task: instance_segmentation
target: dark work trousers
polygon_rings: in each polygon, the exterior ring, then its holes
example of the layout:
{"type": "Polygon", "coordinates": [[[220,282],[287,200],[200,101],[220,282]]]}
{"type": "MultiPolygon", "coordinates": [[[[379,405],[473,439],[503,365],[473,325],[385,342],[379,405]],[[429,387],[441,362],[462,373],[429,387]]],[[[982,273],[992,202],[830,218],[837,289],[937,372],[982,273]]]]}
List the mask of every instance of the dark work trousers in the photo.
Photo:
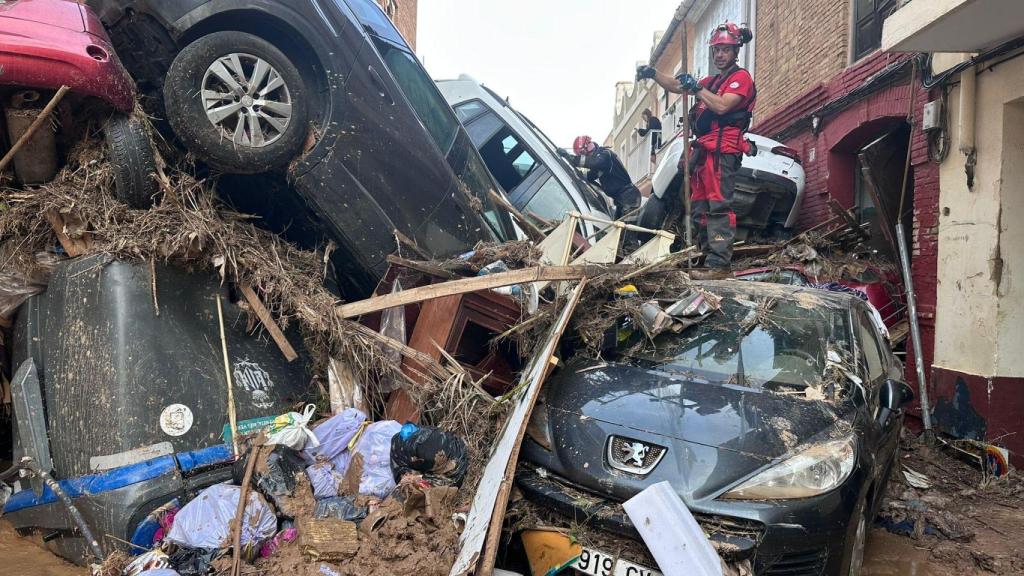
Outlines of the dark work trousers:
{"type": "Polygon", "coordinates": [[[705,255],[705,265],[710,268],[726,268],[730,267],[736,228],[736,218],[732,205],[736,176],[741,164],[742,154],[719,154],[716,167],[716,153],[712,150],[706,150],[695,172],[691,177],[691,196],[693,227],[697,231],[699,247],[705,255]]]}
{"type": "Polygon", "coordinates": [[[638,189],[634,186],[630,185],[613,197],[616,207],[614,218],[616,220],[620,219],[623,215],[633,211],[640,206],[641,195],[638,189]]]}
{"type": "MultiPolygon", "coordinates": [[[[629,186],[622,191],[614,200],[616,204],[614,219],[617,220],[639,208],[641,201],[641,195],[638,189],[634,186],[629,186]]],[[[623,235],[622,240],[622,247],[625,253],[631,253],[641,243],[636,232],[631,230],[626,230],[623,235]]],[[[635,214],[626,220],[628,223],[636,223],[639,214],[635,214]]]]}

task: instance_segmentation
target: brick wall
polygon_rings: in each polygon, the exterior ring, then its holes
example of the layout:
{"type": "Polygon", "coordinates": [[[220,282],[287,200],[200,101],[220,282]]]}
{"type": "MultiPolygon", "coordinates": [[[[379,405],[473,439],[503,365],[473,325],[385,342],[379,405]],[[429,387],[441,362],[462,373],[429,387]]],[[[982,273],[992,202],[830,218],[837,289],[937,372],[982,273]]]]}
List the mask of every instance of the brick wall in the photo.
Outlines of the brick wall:
{"type": "MultiPolygon", "coordinates": [[[[796,229],[805,229],[833,217],[827,201],[831,198],[848,208],[854,204],[854,182],[857,150],[906,119],[912,91],[907,77],[821,119],[817,135],[811,131],[808,119],[810,113],[845,95],[885,68],[897,65],[909,56],[900,54],[876,53],[808,88],[794,98],[776,107],[772,115],[760,115],[752,131],[769,137],[785,136],[782,141],[802,154],[807,184],[796,229]]],[[[933,364],[937,278],[939,195],[939,167],[928,158],[927,139],[921,131],[915,129],[910,148],[914,203],[911,268],[917,301],[925,367],[933,364]]],[[[923,104],[935,97],[916,84],[914,123],[919,127],[923,104]]],[[[908,354],[905,376],[908,382],[916,382],[913,352],[908,354]]]]}
{"type": "Polygon", "coordinates": [[[772,114],[782,105],[814,85],[842,71],[847,63],[850,1],[846,0],[773,0],[757,3],[755,77],[758,90],[756,117],[762,118],[772,114]]]}
{"type": "Polygon", "coordinates": [[[418,4],[418,0],[377,0],[379,4],[392,19],[397,28],[412,48],[415,50],[416,46],[417,16],[418,4]]]}

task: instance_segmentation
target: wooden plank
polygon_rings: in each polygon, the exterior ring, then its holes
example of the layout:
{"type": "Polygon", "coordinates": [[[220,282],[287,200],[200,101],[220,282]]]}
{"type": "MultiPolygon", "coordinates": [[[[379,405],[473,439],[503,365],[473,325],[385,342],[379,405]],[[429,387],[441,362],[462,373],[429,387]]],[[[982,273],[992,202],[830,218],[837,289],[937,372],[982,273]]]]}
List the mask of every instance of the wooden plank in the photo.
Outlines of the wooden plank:
{"type": "Polygon", "coordinates": [[[875,206],[877,212],[882,221],[881,229],[894,254],[899,254],[899,249],[894,233],[894,229],[896,225],[896,221],[891,218],[881,196],[877,186],[876,181],[866,158],[861,154],[859,158],[863,178],[862,180],[875,206]]]}
{"type": "Polygon", "coordinates": [[[282,331],[275,321],[269,310],[265,306],[257,295],[249,285],[240,283],[239,288],[248,303],[253,309],[257,316],[261,321],[266,329],[289,363],[298,358],[298,354],[290,344],[282,331]]]}
{"type": "Polygon", "coordinates": [[[46,212],[45,216],[58,238],[59,241],[67,254],[72,258],[77,257],[87,252],[87,247],[84,242],[70,237],[65,231],[65,223],[63,218],[56,210],[50,210],[46,212]]]}
{"type": "Polygon", "coordinates": [[[532,359],[529,370],[523,372],[519,385],[518,397],[485,468],[470,509],[465,528],[460,538],[458,555],[449,576],[463,576],[472,572],[479,576],[492,576],[500,534],[520,447],[529,418],[559,341],[579,300],[586,282],[584,278],[574,289],[560,315],[549,331],[543,347],[532,359]]]}
{"type": "Polygon", "coordinates": [[[848,227],[856,232],[863,240],[870,240],[870,236],[860,228],[860,227],[847,210],[842,207],[835,199],[830,198],[828,203],[833,212],[844,220],[848,227]]]}
{"type": "MultiPolygon", "coordinates": [[[[429,300],[423,304],[415,327],[409,339],[409,346],[437,361],[441,355],[434,344],[445,346],[451,335],[463,298],[461,294],[429,300]]],[[[411,422],[418,423],[420,415],[419,409],[405,390],[396,389],[389,396],[385,411],[386,418],[400,422],[411,422]]],[[[416,375],[424,372],[425,368],[413,358],[405,357],[402,362],[403,373],[414,381],[416,375]]]]}
{"type": "Polygon", "coordinates": [[[545,238],[545,234],[532,222],[502,196],[493,190],[489,190],[488,194],[491,199],[500,206],[504,208],[514,216],[520,223],[525,231],[531,238],[535,242],[540,242],[545,238]]]}
{"type": "Polygon", "coordinates": [[[347,304],[342,304],[337,308],[342,318],[350,318],[398,306],[416,303],[436,298],[530,282],[570,280],[579,280],[586,276],[593,276],[604,270],[599,266],[539,266],[506,272],[439,283],[375,297],[347,304]]]}
{"type": "Polygon", "coordinates": [[[391,264],[432,276],[448,279],[456,279],[461,278],[457,274],[427,262],[409,260],[395,255],[387,255],[387,261],[391,264]]]}

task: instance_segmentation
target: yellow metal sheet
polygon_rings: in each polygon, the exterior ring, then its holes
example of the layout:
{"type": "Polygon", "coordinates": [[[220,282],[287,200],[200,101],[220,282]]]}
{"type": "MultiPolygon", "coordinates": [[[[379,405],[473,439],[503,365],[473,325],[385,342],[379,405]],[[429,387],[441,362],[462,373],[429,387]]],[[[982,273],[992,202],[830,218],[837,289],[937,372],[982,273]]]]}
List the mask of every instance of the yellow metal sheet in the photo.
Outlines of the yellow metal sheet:
{"type": "Polygon", "coordinates": [[[578,560],[582,552],[582,547],[579,543],[575,543],[564,533],[552,530],[527,530],[522,533],[522,539],[531,570],[532,576],[554,576],[578,560]]]}

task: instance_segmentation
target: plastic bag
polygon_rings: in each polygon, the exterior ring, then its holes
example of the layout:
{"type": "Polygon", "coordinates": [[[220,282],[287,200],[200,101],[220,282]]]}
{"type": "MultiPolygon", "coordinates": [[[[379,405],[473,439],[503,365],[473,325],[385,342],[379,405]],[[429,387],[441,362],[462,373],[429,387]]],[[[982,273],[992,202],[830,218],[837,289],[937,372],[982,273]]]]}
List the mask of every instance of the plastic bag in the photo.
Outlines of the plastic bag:
{"type": "Polygon", "coordinates": [[[299,452],[284,445],[276,445],[270,453],[265,456],[265,466],[257,465],[254,475],[256,485],[263,494],[269,496],[280,511],[284,507],[280,498],[293,495],[296,485],[296,475],[303,473],[306,463],[299,452]]]}
{"type": "Polygon", "coordinates": [[[316,408],[314,404],[307,404],[301,414],[296,412],[290,412],[277,417],[267,431],[267,445],[284,445],[296,450],[302,450],[307,446],[318,447],[319,443],[317,436],[306,427],[312,418],[316,408]]]}
{"type": "Polygon", "coordinates": [[[354,451],[363,455],[363,470],[360,480],[359,493],[384,498],[392,492],[396,485],[391,469],[390,459],[391,445],[392,438],[399,432],[402,427],[397,421],[388,420],[376,422],[368,426],[358,441],[354,451]]]}
{"type": "MultiPolygon", "coordinates": [[[[227,484],[216,484],[209,487],[179,510],[167,538],[171,542],[190,548],[218,549],[229,545],[230,525],[234,519],[238,506],[241,487],[227,484]]],[[[270,507],[258,492],[250,491],[244,511],[241,535],[242,545],[256,544],[273,536],[277,530],[277,519],[270,507]]]]}
{"type": "Polygon", "coordinates": [[[279,549],[282,544],[291,542],[297,539],[298,533],[297,529],[293,527],[289,527],[282,530],[272,538],[264,542],[259,551],[260,556],[265,558],[271,556],[279,549]]]}
{"type": "Polygon", "coordinates": [[[157,569],[151,569],[141,572],[136,576],[181,576],[178,572],[172,569],[166,568],[161,568],[157,569]]]}
{"type": "Polygon", "coordinates": [[[314,498],[319,499],[329,498],[338,496],[338,484],[341,478],[335,475],[333,465],[329,462],[323,462],[312,465],[306,468],[306,473],[310,480],[313,491],[314,498]]]}
{"type": "Polygon", "coordinates": [[[368,507],[364,506],[356,506],[354,502],[354,498],[350,496],[344,497],[334,497],[318,501],[314,513],[314,518],[333,518],[341,520],[357,522],[365,518],[369,512],[368,507]]]}
{"type": "Polygon", "coordinates": [[[345,472],[351,459],[351,453],[347,448],[349,444],[356,435],[367,418],[364,413],[354,408],[348,408],[318,425],[313,432],[320,442],[316,447],[308,447],[304,452],[307,456],[318,462],[331,461],[336,472],[342,476],[345,472]]]}
{"type": "Polygon", "coordinates": [[[180,576],[206,576],[214,559],[222,556],[222,551],[218,549],[204,549],[183,547],[170,556],[170,563],[180,576]]]}
{"type": "Polygon", "coordinates": [[[423,426],[407,423],[391,441],[391,469],[396,482],[400,481],[403,475],[413,473],[421,475],[434,486],[461,486],[468,467],[468,457],[465,444],[461,438],[434,427],[423,426]]]}

